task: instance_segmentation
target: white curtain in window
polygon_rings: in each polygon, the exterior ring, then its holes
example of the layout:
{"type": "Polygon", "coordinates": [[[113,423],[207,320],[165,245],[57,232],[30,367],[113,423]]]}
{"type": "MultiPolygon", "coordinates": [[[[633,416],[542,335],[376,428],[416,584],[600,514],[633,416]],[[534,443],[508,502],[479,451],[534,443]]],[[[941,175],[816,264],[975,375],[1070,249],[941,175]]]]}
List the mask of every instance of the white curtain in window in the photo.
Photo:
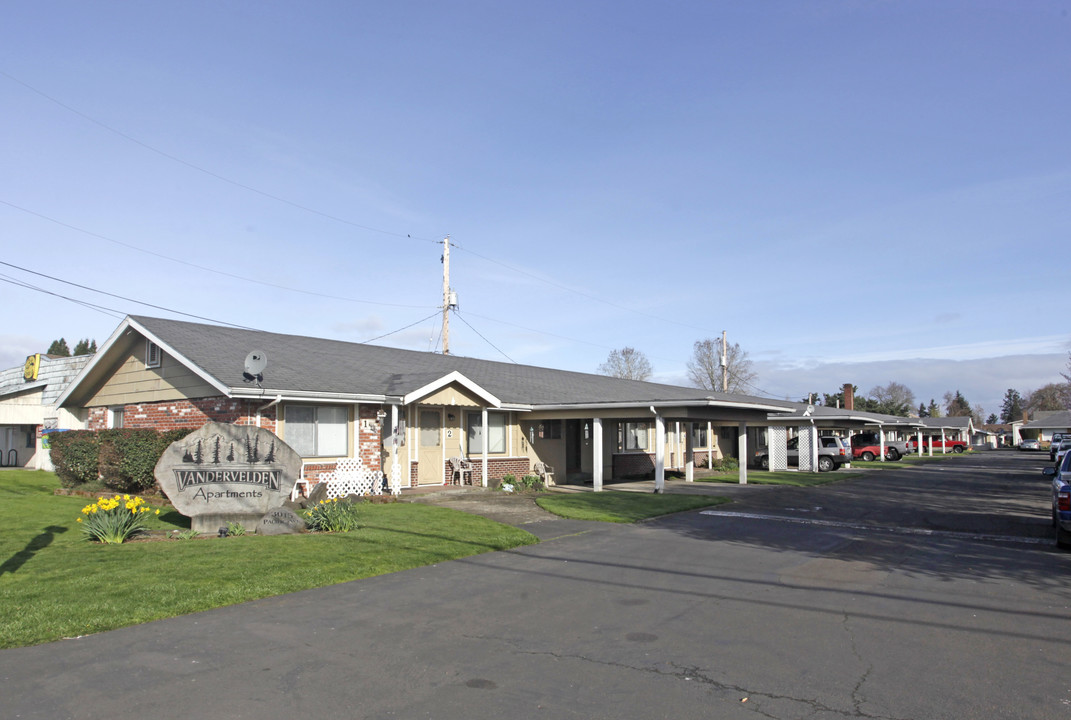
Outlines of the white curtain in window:
{"type": "Polygon", "coordinates": [[[323,406],[318,408],[317,427],[317,456],[346,456],[348,452],[348,408],[343,406],[323,406]]]}
{"type": "Polygon", "coordinates": [[[285,412],[285,423],[284,427],[285,441],[297,454],[303,457],[316,456],[315,429],[315,409],[307,406],[287,406],[285,412]]]}

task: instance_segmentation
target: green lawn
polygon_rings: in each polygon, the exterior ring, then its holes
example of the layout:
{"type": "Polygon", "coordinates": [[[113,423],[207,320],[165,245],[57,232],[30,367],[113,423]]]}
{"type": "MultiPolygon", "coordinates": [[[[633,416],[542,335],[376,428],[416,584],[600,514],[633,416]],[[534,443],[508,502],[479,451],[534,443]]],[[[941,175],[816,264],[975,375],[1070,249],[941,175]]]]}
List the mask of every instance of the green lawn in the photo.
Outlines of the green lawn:
{"type": "Polygon", "coordinates": [[[605,491],[597,493],[553,494],[539,496],[536,503],[544,509],[557,515],[571,519],[624,523],[636,522],[647,518],[716,505],[728,502],[727,498],[712,496],[644,493],[613,491],[605,491]]]}
{"type": "MultiPolygon", "coordinates": [[[[859,473],[853,473],[847,469],[842,469],[830,472],[815,473],[792,471],[765,471],[749,469],[747,475],[747,484],[786,485],[804,487],[819,485],[840,481],[861,476],[859,473]]],[[[734,484],[739,483],[739,475],[737,471],[733,472],[694,477],[696,482],[704,482],[734,484]]]]}
{"type": "MultiPolygon", "coordinates": [[[[527,532],[466,513],[411,503],[361,505],[361,528],[351,533],[149,541],[103,545],[85,540],[76,521],[90,499],[52,495],[59,484],[52,473],[7,470],[0,473],[0,642],[3,649],[93,633],[270,596],[323,586],[537,542],[536,538],[527,532]]],[[[150,529],[159,531],[188,527],[186,519],[172,510],[150,520],[150,529]]]]}

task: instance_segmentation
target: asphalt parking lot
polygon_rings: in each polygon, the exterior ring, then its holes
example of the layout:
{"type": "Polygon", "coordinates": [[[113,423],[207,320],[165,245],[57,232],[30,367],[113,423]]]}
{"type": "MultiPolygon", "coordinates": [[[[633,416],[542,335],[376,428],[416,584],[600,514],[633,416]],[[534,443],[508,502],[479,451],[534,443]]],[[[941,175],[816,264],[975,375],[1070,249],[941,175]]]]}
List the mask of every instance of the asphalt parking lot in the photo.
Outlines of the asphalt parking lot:
{"type": "Polygon", "coordinates": [[[1,718],[139,718],[148,717],[279,718],[712,718],[1071,718],[1071,676],[1067,655],[1071,633],[1071,554],[1056,551],[1052,540],[1042,459],[1013,452],[989,452],[919,467],[870,473],[861,478],[809,489],[756,487],[730,489],[734,503],[630,526],[575,522],[536,545],[46,645],[0,652],[1,718]]]}

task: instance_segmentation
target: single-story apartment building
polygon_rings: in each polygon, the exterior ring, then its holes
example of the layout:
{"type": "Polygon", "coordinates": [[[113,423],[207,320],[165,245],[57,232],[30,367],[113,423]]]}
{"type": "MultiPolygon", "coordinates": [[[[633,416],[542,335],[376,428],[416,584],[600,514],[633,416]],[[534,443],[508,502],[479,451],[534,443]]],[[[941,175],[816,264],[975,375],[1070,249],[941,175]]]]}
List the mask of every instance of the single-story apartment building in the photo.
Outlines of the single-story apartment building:
{"type": "Polygon", "coordinates": [[[57,400],[57,407],[72,414],[84,428],[196,428],[209,421],[254,425],[271,430],[303,457],[302,479],[313,484],[344,460],[359,459],[364,468],[380,472],[395,489],[464,481],[479,485],[508,474],[523,475],[542,463],[553,468],[556,482],[589,480],[599,490],[605,480],[654,474],[658,489],[667,469],[678,468],[689,474],[695,466],[724,456],[746,457],[747,429],[766,426],[771,413],[793,412],[797,404],[749,396],[441,354],[139,316],[128,316],[57,400]]]}

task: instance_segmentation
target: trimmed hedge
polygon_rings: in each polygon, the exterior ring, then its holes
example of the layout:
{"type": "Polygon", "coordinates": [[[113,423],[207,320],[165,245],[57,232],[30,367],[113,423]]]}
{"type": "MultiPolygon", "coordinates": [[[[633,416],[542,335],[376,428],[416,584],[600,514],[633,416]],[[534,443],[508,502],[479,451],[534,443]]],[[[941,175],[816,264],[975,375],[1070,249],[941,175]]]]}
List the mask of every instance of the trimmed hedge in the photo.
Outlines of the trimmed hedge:
{"type": "Polygon", "coordinates": [[[99,437],[97,431],[77,430],[61,432],[53,432],[48,435],[52,463],[63,487],[70,488],[89,482],[96,482],[99,478],[99,437]]]}
{"type": "Polygon", "coordinates": [[[184,429],[161,432],[151,429],[109,429],[98,431],[73,431],[50,434],[51,454],[56,473],[64,487],[70,488],[85,483],[99,480],[107,487],[120,492],[138,492],[155,486],[154,468],[160,457],[170,444],[191,433],[194,429],[184,429]]]}

